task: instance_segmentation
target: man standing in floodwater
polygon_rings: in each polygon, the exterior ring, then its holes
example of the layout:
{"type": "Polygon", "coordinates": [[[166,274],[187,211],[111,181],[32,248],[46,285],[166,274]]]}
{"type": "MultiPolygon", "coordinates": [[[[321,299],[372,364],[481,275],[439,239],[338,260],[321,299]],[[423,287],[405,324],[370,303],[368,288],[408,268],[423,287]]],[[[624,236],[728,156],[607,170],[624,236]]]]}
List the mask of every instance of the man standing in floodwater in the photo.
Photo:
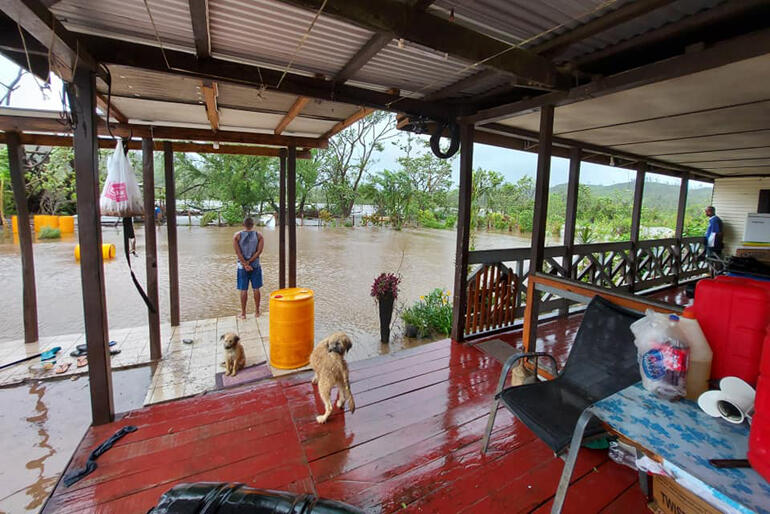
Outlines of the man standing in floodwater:
{"type": "Polygon", "coordinates": [[[262,270],[260,264],[259,257],[263,251],[264,239],[254,228],[254,220],[250,217],[246,217],[243,223],[244,230],[237,232],[234,236],[233,246],[238,259],[237,266],[237,288],[240,292],[241,308],[240,318],[245,320],[249,282],[252,286],[256,307],[255,316],[260,317],[260,302],[261,298],[260,289],[263,285],[262,270]]]}
{"type": "Polygon", "coordinates": [[[706,245],[706,255],[709,256],[721,257],[721,253],[723,245],[723,232],[722,221],[715,213],[715,209],[712,205],[705,208],[705,215],[709,218],[708,225],[705,235],[706,245]]]}

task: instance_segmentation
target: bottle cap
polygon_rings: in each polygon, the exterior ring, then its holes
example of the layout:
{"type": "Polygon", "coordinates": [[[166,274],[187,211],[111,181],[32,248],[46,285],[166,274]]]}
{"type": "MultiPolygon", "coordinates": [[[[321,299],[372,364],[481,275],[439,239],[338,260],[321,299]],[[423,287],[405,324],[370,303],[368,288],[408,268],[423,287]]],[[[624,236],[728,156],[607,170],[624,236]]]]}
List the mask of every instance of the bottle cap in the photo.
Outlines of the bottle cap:
{"type": "Polygon", "coordinates": [[[679,316],[678,316],[674,314],[670,314],[669,316],[669,320],[674,321],[679,321],[679,316]]]}
{"type": "Polygon", "coordinates": [[[696,316],[694,311],[691,307],[687,307],[681,315],[682,318],[691,319],[696,319],[696,316]]]}

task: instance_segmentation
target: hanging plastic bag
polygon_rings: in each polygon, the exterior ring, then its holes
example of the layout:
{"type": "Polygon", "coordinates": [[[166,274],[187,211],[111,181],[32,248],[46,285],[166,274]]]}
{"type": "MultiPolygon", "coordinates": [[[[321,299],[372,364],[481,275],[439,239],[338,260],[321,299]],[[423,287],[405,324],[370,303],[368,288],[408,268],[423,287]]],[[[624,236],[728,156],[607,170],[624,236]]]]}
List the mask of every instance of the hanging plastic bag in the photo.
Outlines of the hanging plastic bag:
{"type": "Polygon", "coordinates": [[[665,399],[676,400],[686,396],[686,380],[689,357],[689,349],[686,343],[679,336],[678,325],[678,316],[673,315],[667,316],[648,309],[644,318],[633,323],[630,328],[635,337],[635,344],[638,350],[638,357],[643,386],[649,391],[665,399]]]}
{"type": "Polygon", "coordinates": [[[107,175],[100,199],[101,215],[125,217],[138,216],[143,215],[143,199],[132,167],[123,149],[123,142],[119,141],[112,155],[108,158],[107,167],[107,175]]]}

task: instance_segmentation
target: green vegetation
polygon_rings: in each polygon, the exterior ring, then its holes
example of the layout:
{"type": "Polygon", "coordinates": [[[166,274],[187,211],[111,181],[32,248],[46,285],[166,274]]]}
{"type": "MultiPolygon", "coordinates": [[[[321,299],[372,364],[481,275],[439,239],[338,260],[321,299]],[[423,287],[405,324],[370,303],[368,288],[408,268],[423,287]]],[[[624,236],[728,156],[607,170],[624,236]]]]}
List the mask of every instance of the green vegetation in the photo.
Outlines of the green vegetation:
{"type": "MultiPolygon", "coordinates": [[[[353,205],[369,204],[376,211],[362,220],[365,225],[451,229],[456,226],[458,193],[452,182],[452,159],[445,160],[435,157],[423,139],[408,133],[395,142],[396,132],[391,114],[378,112],[358,122],[330,139],[328,150],[312,150],[312,158],[297,160],[297,216],[319,217],[326,226],[350,226],[353,205]],[[376,172],[371,169],[387,144],[398,144],[401,153],[396,166],[376,172]]],[[[204,214],[200,224],[204,226],[215,220],[232,225],[240,224],[244,216],[278,212],[279,159],[258,156],[213,154],[174,154],[178,200],[204,214]]],[[[509,183],[499,171],[477,168],[473,173],[472,186],[471,223],[474,230],[490,230],[526,234],[531,232],[534,210],[535,180],[529,175],[509,183]]],[[[625,240],[629,239],[634,182],[605,186],[579,185],[576,243],[584,243],[625,240]]],[[[30,211],[51,214],[73,214],[75,209],[75,187],[72,150],[68,148],[39,149],[26,153],[26,177],[30,211]]],[[[647,177],[642,208],[642,238],[671,237],[675,226],[679,186],[654,181],[647,177]]],[[[689,191],[685,222],[685,235],[703,235],[707,221],[702,210],[710,202],[711,188],[693,188],[689,191]]],[[[546,230],[551,237],[560,239],[565,222],[566,183],[550,188],[546,230]]],[[[0,152],[0,216],[13,207],[8,175],[8,157],[3,148],[0,152]]],[[[158,161],[156,168],[157,198],[164,198],[162,162],[158,161]]],[[[129,152],[129,159],[137,171],[140,165],[138,152],[129,152]]],[[[105,176],[106,159],[111,150],[100,151],[100,165],[105,176]]]]}
{"type": "Polygon", "coordinates": [[[49,227],[50,226],[45,226],[40,229],[38,236],[39,239],[57,239],[61,238],[61,232],[59,228],[49,227]]]}
{"type": "Polygon", "coordinates": [[[436,288],[427,295],[421,297],[419,301],[401,311],[401,317],[405,323],[416,328],[418,337],[425,337],[436,334],[447,335],[451,332],[452,318],[452,306],[449,300],[449,293],[441,289],[436,288]]]}

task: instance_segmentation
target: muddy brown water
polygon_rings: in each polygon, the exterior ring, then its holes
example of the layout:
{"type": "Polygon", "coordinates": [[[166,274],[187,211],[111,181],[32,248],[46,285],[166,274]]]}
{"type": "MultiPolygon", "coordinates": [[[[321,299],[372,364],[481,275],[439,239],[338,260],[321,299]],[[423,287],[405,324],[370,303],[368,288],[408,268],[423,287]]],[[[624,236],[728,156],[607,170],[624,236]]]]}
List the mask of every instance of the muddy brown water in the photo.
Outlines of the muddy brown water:
{"type": "MultiPolygon", "coordinates": [[[[377,310],[369,291],[373,278],[381,272],[398,272],[402,275],[401,292],[396,305],[407,305],[435,288],[452,289],[456,235],[454,231],[425,229],[396,231],[391,229],[365,227],[341,228],[297,227],[298,265],[298,285],[314,289],[315,296],[316,340],[335,330],[347,331],[359,344],[376,344],[379,338],[377,310]]],[[[235,259],[231,243],[236,227],[179,227],[179,266],[182,321],[233,315],[240,309],[235,285],[235,259]]],[[[33,245],[38,301],[40,336],[47,336],[83,332],[83,320],[80,269],[73,255],[77,237],[70,235],[55,241],[38,241],[33,245]]],[[[122,329],[147,324],[147,310],[131,282],[122,249],[121,228],[103,227],[103,241],[117,245],[116,259],[104,263],[109,327],[122,329]]],[[[4,291],[0,295],[0,340],[14,340],[23,338],[22,311],[22,289],[19,247],[7,233],[0,241],[0,282],[4,291]]],[[[278,233],[274,228],[261,227],[266,246],[261,260],[265,284],[262,305],[267,310],[267,293],[278,288],[277,257],[278,233]]],[[[166,226],[158,228],[158,245],[161,320],[168,321],[168,267],[166,226]]],[[[529,247],[529,239],[505,233],[476,233],[476,249],[529,247]]],[[[137,227],[137,258],[131,259],[140,283],[145,283],[144,243],[143,227],[137,227]]],[[[392,337],[400,337],[400,330],[395,330],[392,337]]],[[[250,297],[249,310],[254,308],[250,297]]]]}

